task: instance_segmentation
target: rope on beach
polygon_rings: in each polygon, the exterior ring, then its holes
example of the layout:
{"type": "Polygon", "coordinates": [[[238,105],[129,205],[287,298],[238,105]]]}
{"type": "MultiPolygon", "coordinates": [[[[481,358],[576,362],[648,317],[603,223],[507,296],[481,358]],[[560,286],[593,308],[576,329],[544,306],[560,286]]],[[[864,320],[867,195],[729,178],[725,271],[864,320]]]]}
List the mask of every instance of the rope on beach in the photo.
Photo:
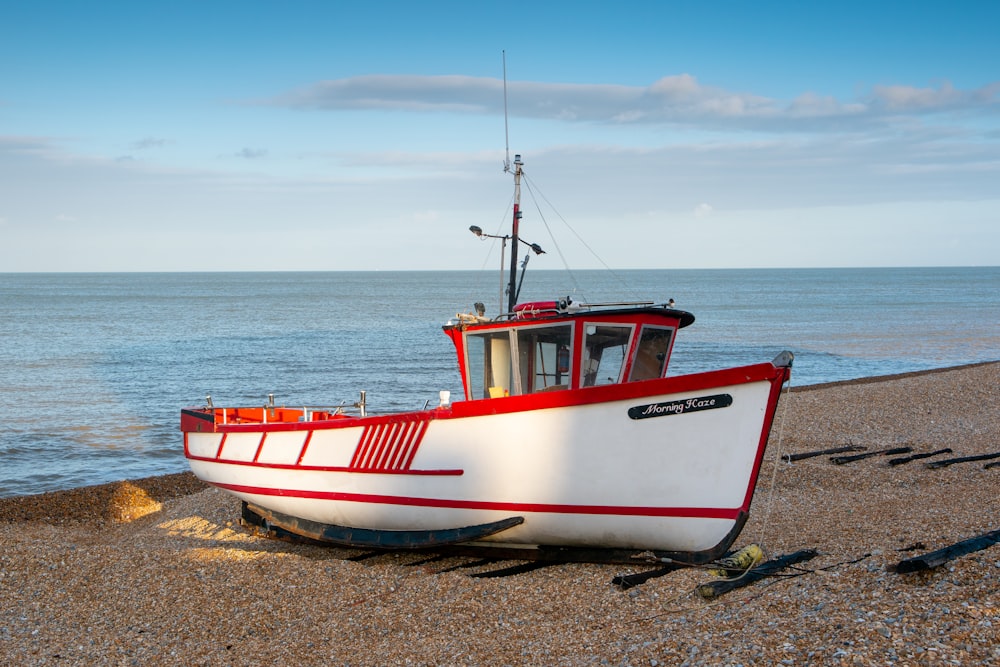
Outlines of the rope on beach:
{"type": "Polygon", "coordinates": [[[765,503],[764,514],[758,536],[757,542],[766,549],[766,537],[773,500],[776,479],[781,458],[784,425],[791,394],[791,376],[784,390],[785,394],[781,411],[781,415],[779,419],[777,447],[767,498],[765,503]]]}

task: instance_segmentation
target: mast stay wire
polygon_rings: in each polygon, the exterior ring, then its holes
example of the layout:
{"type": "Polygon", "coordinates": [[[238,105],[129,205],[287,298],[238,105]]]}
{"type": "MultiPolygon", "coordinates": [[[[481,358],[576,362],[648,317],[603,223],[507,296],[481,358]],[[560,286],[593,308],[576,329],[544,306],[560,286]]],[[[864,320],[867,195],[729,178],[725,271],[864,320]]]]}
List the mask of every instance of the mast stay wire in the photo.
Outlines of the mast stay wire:
{"type": "MultiPolygon", "coordinates": [[[[532,201],[539,216],[563,264],[565,271],[568,273],[575,290],[579,291],[580,287],[578,282],[569,265],[541,208],[535,196],[535,192],[530,179],[526,176],[522,169],[522,175],[526,189],[531,196],[532,201]]],[[[548,204],[548,200],[539,192],[539,196],[548,204]]],[[[553,207],[553,211],[561,218],[556,210],[553,207]]]]}
{"type": "MultiPolygon", "coordinates": [[[[617,274],[589,244],[583,239],[540,190],[537,194],[563,223],[566,227],[577,239],[618,283],[625,290],[631,294],[634,300],[640,300],[633,287],[621,276],[617,274]]],[[[579,291],[580,287],[569,265],[541,208],[536,197],[536,190],[531,180],[523,170],[522,175],[526,188],[531,196],[537,211],[552,241],[575,288],[579,291]]]]}

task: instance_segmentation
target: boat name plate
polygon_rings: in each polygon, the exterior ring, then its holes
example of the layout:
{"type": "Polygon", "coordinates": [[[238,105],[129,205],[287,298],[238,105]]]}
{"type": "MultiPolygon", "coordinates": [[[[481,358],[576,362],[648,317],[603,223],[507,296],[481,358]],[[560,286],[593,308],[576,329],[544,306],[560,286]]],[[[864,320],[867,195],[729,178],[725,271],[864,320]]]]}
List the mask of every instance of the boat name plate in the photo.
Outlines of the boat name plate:
{"type": "Polygon", "coordinates": [[[704,396],[672,401],[649,404],[631,407],[628,411],[628,416],[634,420],[680,414],[729,407],[733,401],[732,396],[728,394],[718,394],[716,395],[704,396]]]}

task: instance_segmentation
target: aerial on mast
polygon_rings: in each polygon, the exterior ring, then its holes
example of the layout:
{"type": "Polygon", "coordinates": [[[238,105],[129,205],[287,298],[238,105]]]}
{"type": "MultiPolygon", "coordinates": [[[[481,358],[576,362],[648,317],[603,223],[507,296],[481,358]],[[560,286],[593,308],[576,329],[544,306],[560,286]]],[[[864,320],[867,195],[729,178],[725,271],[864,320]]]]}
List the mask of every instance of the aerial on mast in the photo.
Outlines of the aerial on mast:
{"type": "Polygon", "coordinates": [[[503,71],[504,110],[505,130],[505,147],[506,149],[504,165],[504,172],[508,173],[510,169],[509,132],[508,123],[507,98],[507,87],[506,64],[505,51],[502,51],[503,71]]]}
{"type": "MultiPolygon", "coordinates": [[[[472,233],[481,238],[493,238],[501,241],[501,292],[503,292],[503,271],[504,257],[507,241],[511,242],[510,266],[506,291],[508,298],[507,314],[513,313],[520,290],[520,285],[517,279],[517,255],[519,240],[519,222],[522,215],[520,208],[520,200],[521,182],[523,162],[519,154],[515,155],[512,170],[509,154],[509,134],[507,126],[506,60],[504,51],[504,109],[506,144],[506,153],[504,165],[504,173],[514,173],[514,189],[513,216],[511,234],[502,236],[498,235],[487,234],[478,226],[474,225],[469,228],[472,233]]],[[[525,240],[523,242],[536,254],[546,253],[538,244],[525,240]]],[[[522,281],[529,257],[526,256],[522,265],[522,281]]],[[[501,312],[503,307],[501,293],[501,312]]]]}
{"type": "MultiPolygon", "coordinates": [[[[513,208],[513,218],[511,236],[511,247],[509,279],[507,290],[508,298],[508,313],[513,312],[517,297],[517,261],[519,220],[521,216],[520,207],[521,155],[516,155],[514,162],[514,182],[515,186],[513,208]]],[[[511,169],[509,142],[509,133],[507,97],[506,53],[502,50],[503,72],[505,139],[505,152],[504,173],[510,173],[511,169]]]]}

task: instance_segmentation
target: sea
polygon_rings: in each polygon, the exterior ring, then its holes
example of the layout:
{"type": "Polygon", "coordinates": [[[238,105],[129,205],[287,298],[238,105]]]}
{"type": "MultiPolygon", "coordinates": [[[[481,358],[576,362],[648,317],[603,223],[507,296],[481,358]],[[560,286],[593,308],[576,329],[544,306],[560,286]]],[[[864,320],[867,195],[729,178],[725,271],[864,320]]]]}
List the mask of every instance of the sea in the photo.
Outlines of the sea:
{"type": "MultiPolygon", "coordinates": [[[[0,498],[185,471],[178,411],[213,400],[214,405],[263,405],[272,396],[278,405],[338,405],[356,402],[363,390],[370,413],[415,409],[437,402],[440,389],[462,396],[453,345],[440,329],[446,321],[482,301],[491,317],[506,303],[498,271],[403,272],[119,273],[0,273],[0,498]]],[[[955,268],[529,271],[521,288],[520,301],[569,297],[579,303],[676,300],[676,307],[694,313],[696,322],[678,334],[668,374],[675,375],[770,360],[785,349],[795,353],[792,387],[1000,360],[1000,267],[955,268]]]]}

